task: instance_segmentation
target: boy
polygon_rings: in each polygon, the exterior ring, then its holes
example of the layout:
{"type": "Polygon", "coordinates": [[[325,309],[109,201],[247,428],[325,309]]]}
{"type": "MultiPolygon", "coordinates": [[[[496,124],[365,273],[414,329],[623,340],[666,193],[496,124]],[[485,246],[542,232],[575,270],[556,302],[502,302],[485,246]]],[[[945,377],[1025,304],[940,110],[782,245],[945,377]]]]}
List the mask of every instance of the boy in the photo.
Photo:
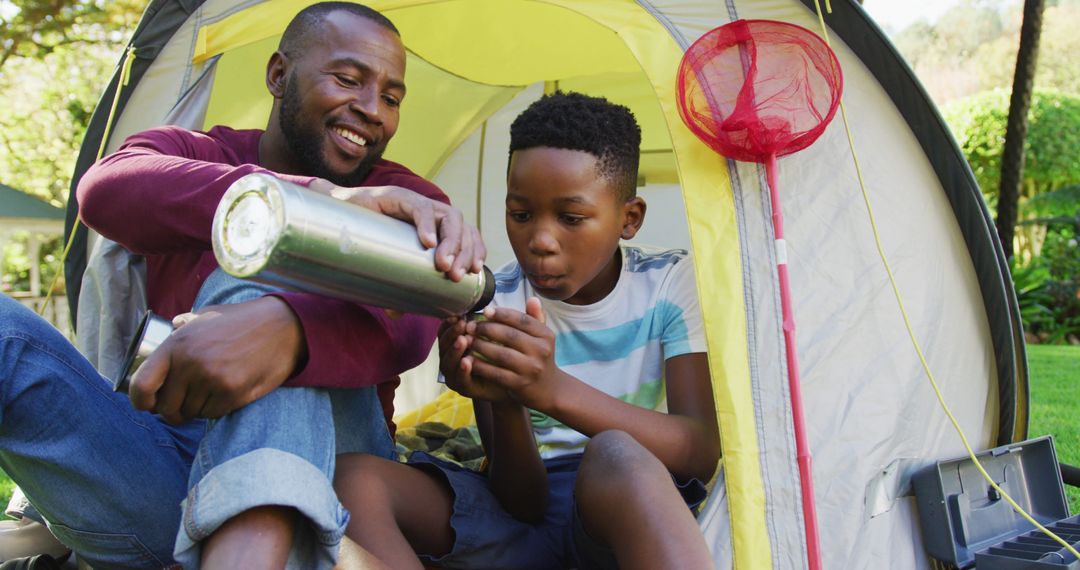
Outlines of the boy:
{"type": "Polygon", "coordinates": [[[447,320],[440,332],[440,367],[450,388],[472,398],[488,462],[487,473],[476,474],[418,452],[404,465],[364,456],[340,457],[334,484],[344,505],[357,507],[346,533],[392,568],[420,568],[414,549],[426,563],[452,567],[501,568],[708,568],[714,566],[690,508],[700,502],[719,457],[719,440],[692,268],[686,252],[620,247],[619,239],[632,239],[644,221],[645,201],[635,196],[640,130],[629,110],[598,98],[558,93],[534,103],[512,123],[506,206],[507,233],[517,259],[497,274],[496,308],[487,308],[484,321],[447,320]],[[655,411],[666,383],[668,414],[655,411]]]}

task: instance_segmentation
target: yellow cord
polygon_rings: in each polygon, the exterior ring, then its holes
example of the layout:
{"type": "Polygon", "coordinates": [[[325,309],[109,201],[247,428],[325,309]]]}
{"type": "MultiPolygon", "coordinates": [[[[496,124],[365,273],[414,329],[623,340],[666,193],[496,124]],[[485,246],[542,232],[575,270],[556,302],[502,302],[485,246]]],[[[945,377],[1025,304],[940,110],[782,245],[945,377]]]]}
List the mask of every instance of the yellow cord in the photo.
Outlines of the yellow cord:
{"type": "MultiPolygon", "coordinates": [[[[108,116],[105,128],[96,157],[95,162],[103,156],[111,130],[118,105],[122,88],[128,85],[130,78],[131,68],[135,58],[135,46],[129,46],[126,51],[124,60],[122,64],[120,78],[108,116]]],[[[64,264],[72,246],[82,219],[77,215],[74,221],[66,244],[59,261],[59,266],[50,285],[43,303],[39,308],[38,314],[43,315],[46,307],[48,306],[60,277],[63,273],[64,264]]]]}
{"type": "MultiPolygon", "coordinates": [[[[933,375],[913,330],[891,267],[886,257],[880,238],[875,218],[862,173],[845,108],[841,98],[840,110],[860,187],[869,218],[877,249],[886,271],[910,339],[939,402],[959,436],[970,458],[981,474],[989,483],[1007,502],[1018,513],[1042,532],[1065,547],[1067,551],[1080,560],[1080,553],[1067,542],[1036,521],[1002,489],[998,485],[982,466],[961,427],[945,401],[942,393],[933,375]]],[[[815,0],[815,6],[825,42],[831,48],[828,32],[821,9],[819,0],[815,0]]],[[[831,8],[826,0],[827,9],[831,14],[831,8]]]]}

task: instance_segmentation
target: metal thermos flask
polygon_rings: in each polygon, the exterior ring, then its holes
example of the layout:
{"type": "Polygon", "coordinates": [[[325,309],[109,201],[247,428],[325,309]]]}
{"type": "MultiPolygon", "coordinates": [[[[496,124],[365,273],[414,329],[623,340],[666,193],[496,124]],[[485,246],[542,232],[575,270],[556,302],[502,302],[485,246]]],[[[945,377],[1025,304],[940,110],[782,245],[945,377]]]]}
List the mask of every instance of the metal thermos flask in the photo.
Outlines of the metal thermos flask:
{"type": "Polygon", "coordinates": [[[468,273],[456,284],[434,267],[434,249],[427,249],[420,243],[415,227],[405,222],[265,174],[252,173],[234,182],[222,197],[215,214],[212,229],[212,244],[218,264],[231,275],[288,289],[320,294],[340,299],[407,312],[443,317],[478,311],[490,302],[495,292],[494,276],[486,266],[480,274],[468,273]]]}

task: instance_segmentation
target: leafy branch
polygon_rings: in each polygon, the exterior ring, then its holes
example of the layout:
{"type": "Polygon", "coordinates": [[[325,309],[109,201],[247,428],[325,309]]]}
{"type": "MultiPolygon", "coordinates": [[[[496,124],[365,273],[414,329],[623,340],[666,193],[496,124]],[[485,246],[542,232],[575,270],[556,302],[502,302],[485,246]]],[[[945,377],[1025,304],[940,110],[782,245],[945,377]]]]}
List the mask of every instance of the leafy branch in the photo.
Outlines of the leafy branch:
{"type": "Polygon", "coordinates": [[[112,45],[122,43],[128,30],[137,22],[139,11],[144,3],[137,0],[122,0],[110,2],[102,0],[7,0],[0,3],[0,7],[5,7],[12,15],[0,18],[0,70],[13,58],[43,59],[60,47],[80,45],[112,45]]]}

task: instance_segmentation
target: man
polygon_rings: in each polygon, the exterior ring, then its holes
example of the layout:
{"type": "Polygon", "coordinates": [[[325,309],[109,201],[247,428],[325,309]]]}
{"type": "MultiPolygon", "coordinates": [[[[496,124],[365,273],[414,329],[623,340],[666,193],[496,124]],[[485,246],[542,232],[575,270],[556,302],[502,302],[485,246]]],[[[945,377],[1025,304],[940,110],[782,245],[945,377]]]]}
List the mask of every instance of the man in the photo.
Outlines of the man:
{"type": "Polygon", "coordinates": [[[484,250],[477,231],[467,226],[437,188],[380,156],[397,128],[399,104],[405,95],[403,46],[394,26],[377,12],[351,3],[322,3],[303,10],[288,27],[267,67],[266,84],[275,101],[266,131],[235,131],[221,126],[201,134],[170,127],[139,133],[88,171],[78,190],[83,220],[105,236],[147,257],[149,307],[168,318],[200,306],[139,370],[130,387],[133,410],[74,349],[44,324],[0,298],[0,466],[20,484],[57,536],[97,568],[144,568],[169,566],[174,558],[188,567],[237,568],[322,567],[332,566],[348,517],[331,488],[335,452],[356,451],[386,455],[392,451],[383,413],[394,386],[384,383],[425,358],[438,323],[415,315],[393,319],[381,310],[301,293],[285,293],[234,281],[217,269],[210,246],[210,223],[219,197],[234,180],[258,170],[414,223],[423,244],[436,247],[436,267],[454,280],[481,267],[484,250]],[[37,418],[47,412],[54,416],[43,429],[37,418]]]}

